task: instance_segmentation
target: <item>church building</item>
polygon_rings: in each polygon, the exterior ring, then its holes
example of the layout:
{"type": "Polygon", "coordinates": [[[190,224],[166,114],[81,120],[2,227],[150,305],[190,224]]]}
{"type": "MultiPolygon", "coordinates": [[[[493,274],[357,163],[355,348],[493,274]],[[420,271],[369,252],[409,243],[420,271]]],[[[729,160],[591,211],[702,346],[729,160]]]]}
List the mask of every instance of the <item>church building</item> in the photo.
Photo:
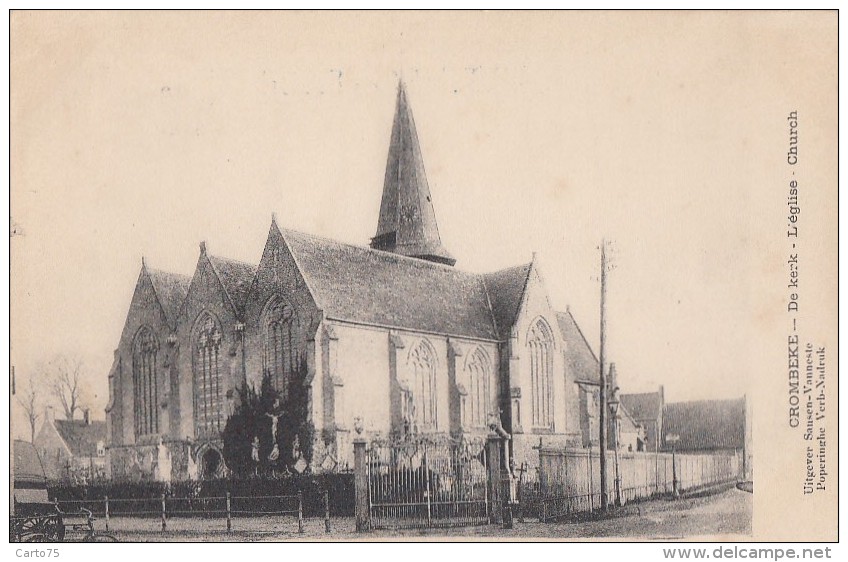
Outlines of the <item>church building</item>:
{"type": "Polygon", "coordinates": [[[510,433],[515,463],[537,464],[535,445],[587,445],[593,399],[598,389],[598,363],[570,312],[554,310],[537,260],[484,274],[462,271],[441,240],[413,117],[404,85],[399,84],[378,222],[369,246],[354,245],[287,229],[272,218],[265,247],[255,265],[217,256],[202,242],[193,277],[153,269],[143,261],[109,376],[108,451],[112,477],[157,478],[163,446],[167,447],[172,478],[223,475],[222,432],[243,383],[258,385],[265,373],[284,397],[293,391],[292,384],[304,385],[305,410],[314,430],[311,470],[338,471],[352,465],[353,440],[359,429],[365,437],[385,436],[397,431],[484,436],[494,418],[510,433]],[[293,377],[301,367],[306,376],[293,377]]]}

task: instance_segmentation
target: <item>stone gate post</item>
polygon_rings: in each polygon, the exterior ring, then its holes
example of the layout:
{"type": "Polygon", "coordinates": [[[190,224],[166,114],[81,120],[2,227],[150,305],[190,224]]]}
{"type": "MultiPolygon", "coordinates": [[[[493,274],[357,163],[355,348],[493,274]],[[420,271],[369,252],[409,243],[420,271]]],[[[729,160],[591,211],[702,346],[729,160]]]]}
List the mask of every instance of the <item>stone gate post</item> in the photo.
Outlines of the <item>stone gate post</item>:
{"type": "Polygon", "coordinates": [[[354,448],[355,497],[355,508],[356,532],[364,532],[370,528],[370,512],[368,500],[368,483],[366,449],[366,440],[358,436],[353,442],[354,448]]]}
{"type": "Polygon", "coordinates": [[[502,440],[500,436],[493,434],[488,436],[486,444],[486,456],[487,460],[489,509],[489,522],[493,524],[500,524],[502,520],[502,499],[501,473],[502,455],[502,440]]]}

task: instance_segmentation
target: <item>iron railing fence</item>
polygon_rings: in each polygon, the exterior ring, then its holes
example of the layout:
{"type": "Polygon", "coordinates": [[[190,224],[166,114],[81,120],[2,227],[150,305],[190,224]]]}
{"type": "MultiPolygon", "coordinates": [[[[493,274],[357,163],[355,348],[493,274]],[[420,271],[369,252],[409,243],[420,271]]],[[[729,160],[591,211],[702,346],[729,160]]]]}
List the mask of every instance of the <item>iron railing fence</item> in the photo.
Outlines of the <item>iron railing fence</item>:
{"type": "Polygon", "coordinates": [[[380,529],[419,528],[465,526],[489,523],[488,474],[483,441],[473,443],[466,440],[408,440],[401,441],[374,441],[367,450],[367,464],[368,498],[371,528],[380,529]]]}
{"type": "MultiPolygon", "coordinates": [[[[304,532],[304,494],[268,496],[235,496],[228,494],[217,497],[173,497],[162,494],[159,498],[112,498],[54,501],[59,512],[71,514],[79,513],[82,508],[88,509],[98,519],[103,519],[106,531],[110,530],[110,522],[131,519],[141,522],[133,526],[133,531],[168,530],[170,521],[197,519],[220,521],[228,533],[233,530],[233,520],[240,519],[252,521],[256,518],[291,518],[296,521],[299,534],[304,532]]],[[[325,491],[323,495],[325,532],[330,533],[330,522],[329,494],[325,491]]],[[[263,523],[263,529],[242,526],[244,530],[258,533],[265,532],[275,532],[280,530],[263,523]]]]}
{"type": "Polygon", "coordinates": [[[518,512],[516,515],[519,522],[523,523],[528,518],[540,518],[542,507],[542,496],[538,472],[538,468],[532,469],[523,466],[518,472],[518,477],[516,487],[516,498],[518,506],[518,512]]]}

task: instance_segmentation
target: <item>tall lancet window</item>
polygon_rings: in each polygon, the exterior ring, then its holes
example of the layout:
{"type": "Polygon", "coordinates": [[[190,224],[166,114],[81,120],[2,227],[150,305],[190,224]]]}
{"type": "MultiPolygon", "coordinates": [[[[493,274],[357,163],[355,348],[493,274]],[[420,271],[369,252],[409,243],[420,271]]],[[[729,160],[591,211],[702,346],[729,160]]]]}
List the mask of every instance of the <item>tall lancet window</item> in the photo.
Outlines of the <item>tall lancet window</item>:
{"type": "Polygon", "coordinates": [[[296,368],[293,337],[293,329],[294,315],[292,307],[275,296],[266,307],[264,315],[265,336],[264,353],[264,371],[271,376],[274,386],[281,394],[284,399],[287,397],[291,375],[296,368]]]}
{"type": "Polygon", "coordinates": [[[134,421],[135,433],[137,437],[155,434],[159,432],[158,405],[157,356],[159,345],[152,331],[147,327],[142,327],[136,335],[133,348],[133,370],[134,421]]]}
{"type": "Polygon", "coordinates": [[[467,422],[471,427],[486,427],[489,411],[489,376],[490,370],[488,357],[481,348],[477,348],[469,357],[466,364],[466,369],[468,376],[468,403],[466,408],[467,422]]]}
{"type": "Polygon", "coordinates": [[[194,399],[195,417],[198,436],[215,436],[224,428],[224,405],[223,396],[225,392],[221,375],[222,349],[222,337],[220,328],[215,318],[208,313],[203,313],[199,318],[196,324],[194,336],[194,399]]]}
{"type": "Polygon", "coordinates": [[[544,320],[540,319],[531,327],[528,337],[527,346],[530,365],[531,383],[531,404],[532,424],[534,428],[548,429],[553,427],[553,339],[551,330],[544,320]]]}
{"type": "Polygon", "coordinates": [[[419,430],[437,430],[436,362],[434,349],[427,341],[421,341],[411,350],[408,359],[408,364],[411,375],[411,416],[419,430]]]}

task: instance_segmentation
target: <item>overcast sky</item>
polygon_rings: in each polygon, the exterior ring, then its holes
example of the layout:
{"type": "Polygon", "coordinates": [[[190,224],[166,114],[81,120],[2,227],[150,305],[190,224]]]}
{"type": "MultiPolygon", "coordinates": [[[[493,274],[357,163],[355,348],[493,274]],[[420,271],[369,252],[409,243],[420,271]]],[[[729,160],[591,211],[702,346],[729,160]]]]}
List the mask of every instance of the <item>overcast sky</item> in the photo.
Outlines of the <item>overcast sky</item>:
{"type": "Polygon", "coordinates": [[[615,242],[609,286],[609,359],[616,362],[623,391],[647,391],[665,384],[667,401],[741,396],[758,370],[750,349],[759,324],[773,312],[757,306],[758,280],[772,270],[762,250],[773,236],[756,219],[761,212],[783,221],[782,187],[769,187],[786,149],[785,113],[799,102],[781,88],[837,70],[817,63],[833,36],[800,35],[790,14],[747,17],[740,13],[381,14],[149,13],[12,14],[12,217],[24,233],[11,239],[12,361],[22,378],[55,352],[83,356],[97,417],[103,418],[107,377],[143,257],[156,268],[192,275],[203,239],[213,254],[258,263],[274,211],[281,226],[365,245],[376,228],[398,78],[403,76],[416,122],[442,240],[464,270],[485,272],[529,261],[536,251],[554,306],[570,309],[597,351],[599,295],[599,242],[604,235],[615,242]]]}

